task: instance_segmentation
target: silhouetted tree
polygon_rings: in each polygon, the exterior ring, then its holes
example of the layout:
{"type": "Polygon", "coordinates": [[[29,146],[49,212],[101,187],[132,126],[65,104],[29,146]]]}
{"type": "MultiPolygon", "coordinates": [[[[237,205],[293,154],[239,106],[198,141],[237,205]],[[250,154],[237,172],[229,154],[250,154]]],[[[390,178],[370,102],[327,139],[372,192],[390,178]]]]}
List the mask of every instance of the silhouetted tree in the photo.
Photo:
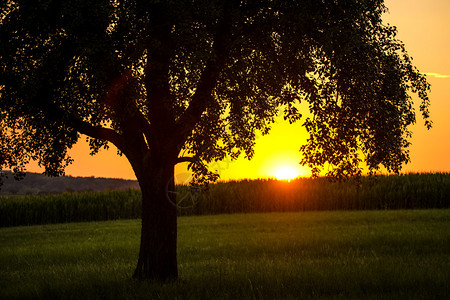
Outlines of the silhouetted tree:
{"type": "Polygon", "coordinates": [[[295,122],[302,117],[297,105],[302,101],[310,106],[304,125],[311,136],[301,150],[304,156],[302,163],[311,167],[316,176],[324,166],[332,177],[344,177],[360,173],[364,164],[372,171],[382,166],[397,172],[408,159],[408,126],[416,121],[410,92],[417,92],[422,101],[420,108],[428,126],[428,83],[412,64],[403,44],[396,37],[396,27],[384,25],[381,18],[386,9],[382,0],[226,0],[159,1],[117,0],[8,0],[1,3],[0,45],[0,167],[22,171],[31,159],[38,160],[48,175],[61,175],[71,160],[66,150],[74,145],[82,134],[87,135],[93,154],[112,143],[127,157],[139,181],[143,200],[140,255],[134,277],[164,279],[177,277],[176,238],[176,210],[172,193],[174,168],[177,163],[187,162],[195,174],[193,183],[200,184],[216,179],[217,175],[207,170],[207,163],[229,156],[235,158],[242,152],[251,159],[256,131],[266,134],[280,109],[288,121],[295,122]]]}

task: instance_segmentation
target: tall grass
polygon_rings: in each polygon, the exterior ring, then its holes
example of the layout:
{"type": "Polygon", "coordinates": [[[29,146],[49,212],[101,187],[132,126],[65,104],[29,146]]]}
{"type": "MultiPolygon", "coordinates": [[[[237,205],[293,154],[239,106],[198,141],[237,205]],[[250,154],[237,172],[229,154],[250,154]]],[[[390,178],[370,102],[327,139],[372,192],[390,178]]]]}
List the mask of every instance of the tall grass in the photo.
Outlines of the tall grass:
{"type": "MultiPolygon", "coordinates": [[[[379,176],[375,178],[363,177],[360,181],[330,182],[325,178],[312,179],[306,178],[297,179],[290,182],[274,180],[255,180],[233,181],[225,183],[219,183],[211,186],[210,190],[199,198],[193,210],[195,214],[236,213],[253,212],[290,211],[325,210],[408,209],[435,208],[445,208],[450,206],[450,173],[435,173],[433,174],[418,174],[379,176]]],[[[181,213],[191,214],[190,210],[182,210],[181,213]]],[[[181,192],[179,198],[183,198],[181,192]]]]}
{"type": "Polygon", "coordinates": [[[111,220],[140,218],[141,212],[141,196],[139,190],[129,190],[122,191],[97,192],[75,193],[67,193],[56,195],[37,195],[6,197],[0,197],[0,227],[5,226],[30,225],[56,223],[111,220]]]}
{"type": "MultiPolygon", "coordinates": [[[[379,176],[375,179],[363,177],[360,182],[352,181],[333,183],[324,178],[313,179],[303,178],[294,180],[290,182],[268,179],[233,181],[213,184],[208,191],[202,194],[192,193],[187,186],[177,186],[178,211],[181,216],[229,213],[271,212],[278,211],[393,209],[450,208],[450,173],[435,173],[433,174],[418,174],[379,176]]],[[[88,221],[95,221],[139,218],[141,214],[141,197],[139,189],[122,191],[79,193],[68,193],[55,195],[0,197],[0,226],[10,226],[88,221]]]]}

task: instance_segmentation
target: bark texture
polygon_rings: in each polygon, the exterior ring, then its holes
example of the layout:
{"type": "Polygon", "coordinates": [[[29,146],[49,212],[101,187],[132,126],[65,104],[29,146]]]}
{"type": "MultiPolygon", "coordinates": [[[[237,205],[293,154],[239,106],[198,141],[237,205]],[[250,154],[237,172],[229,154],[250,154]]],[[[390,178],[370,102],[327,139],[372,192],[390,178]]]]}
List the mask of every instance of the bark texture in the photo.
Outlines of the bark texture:
{"type": "Polygon", "coordinates": [[[169,164],[164,164],[157,159],[151,164],[152,168],[140,171],[139,182],[142,193],[142,217],[141,240],[138,262],[133,277],[140,279],[148,279],[162,281],[175,279],[178,277],[177,260],[177,214],[173,195],[167,191],[173,188],[173,165],[169,164]]]}

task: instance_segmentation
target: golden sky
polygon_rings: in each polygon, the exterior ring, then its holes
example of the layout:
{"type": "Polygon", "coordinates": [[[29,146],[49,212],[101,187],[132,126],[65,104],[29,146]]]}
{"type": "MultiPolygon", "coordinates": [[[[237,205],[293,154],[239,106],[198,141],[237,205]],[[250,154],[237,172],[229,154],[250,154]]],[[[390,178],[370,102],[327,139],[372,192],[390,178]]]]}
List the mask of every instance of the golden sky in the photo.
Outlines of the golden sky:
{"type": "MultiPolygon", "coordinates": [[[[428,74],[428,79],[432,86],[431,98],[431,116],[433,123],[433,128],[429,131],[424,127],[419,113],[417,113],[417,124],[412,127],[413,133],[412,144],[410,152],[412,162],[408,164],[402,170],[406,172],[437,172],[441,171],[450,172],[450,40],[449,36],[450,28],[450,0],[385,0],[390,12],[385,17],[385,21],[398,27],[398,37],[404,42],[409,53],[414,59],[415,64],[421,72],[428,74]]],[[[242,157],[235,161],[227,160],[213,164],[212,169],[218,170],[222,180],[266,177],[279,175],[278,170],[283,168],[288,169],[296,175],[308,176],[308,170],[297,163],[301,160],[299,149],[306,139],[306,131],[301,127],[301,123],[291,125],[280,118],[274,125],[269,135],[257,137],[254,157],[250,162],[242,157]]],[[[113,147],[107,151],[103,150],[95,156],[90,156],[88,147],[83,138],[69,153],[76,161],[66,169],[66,174],[74,176],[90,176],[135,179],[134,174],[125,157],[118,157],[113,147]]],[[[183,182],[189,179],[189,175],[182,164],[176,168],[176,177],[178,181],[183,182]]],[[[38,171],[37,166],[30,166],[28,171],[38,171]]]]}

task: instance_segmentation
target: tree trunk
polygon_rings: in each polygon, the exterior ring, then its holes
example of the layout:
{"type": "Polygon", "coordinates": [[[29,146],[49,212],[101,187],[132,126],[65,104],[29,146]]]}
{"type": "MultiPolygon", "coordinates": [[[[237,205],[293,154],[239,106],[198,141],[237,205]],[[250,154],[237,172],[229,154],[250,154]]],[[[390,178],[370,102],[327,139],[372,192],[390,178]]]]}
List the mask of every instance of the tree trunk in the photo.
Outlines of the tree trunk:
{"type": "Polygon", "coordinates": [[[152,167],[143,169],[138,178],[142,194],[142,217],[141,240],[138,263],[133,276],[134,278],[155,280],[162,281],[175,279],[178,277],[177,260],[177,213],[176,208],[173,204],[175,199],[169,199],[173,194],[168,193],[168,189],[173,189],[174,181],[173,176],[174,172],[173,165],[169,164],[163,164],[159,161],[154,163],[152,167]]]}

